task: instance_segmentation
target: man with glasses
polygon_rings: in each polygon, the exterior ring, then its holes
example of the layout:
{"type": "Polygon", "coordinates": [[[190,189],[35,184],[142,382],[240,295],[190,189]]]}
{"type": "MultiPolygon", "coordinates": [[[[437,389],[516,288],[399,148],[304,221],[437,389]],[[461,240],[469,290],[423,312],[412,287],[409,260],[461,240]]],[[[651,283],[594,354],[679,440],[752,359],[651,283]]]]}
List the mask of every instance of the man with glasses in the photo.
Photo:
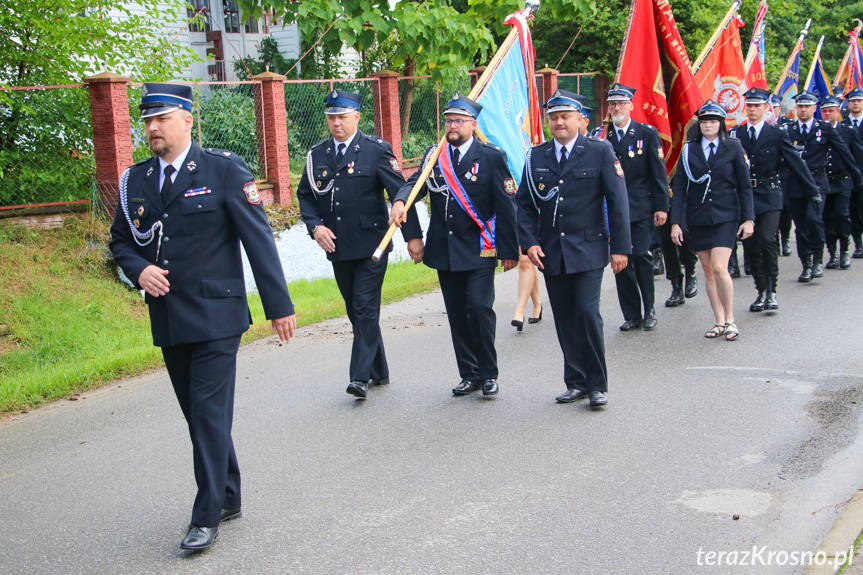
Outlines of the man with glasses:
{"type": "MultiPolygon", "coordinates": [[[[496,317],[493,307],[495,297],[494,276],[499,258],[506,272],[517,266],[519,258],[514,197],[516,186],[507,166],[506,153],[496,146],[479,141],[474,134],[482,105],[457,93],[444,109],[446,141],[430,175],[422,185],[417,200],[428,194],[431,216],[424,251],[413,259],[437,270],[448,319],[461,382],[451,391],[459,397],[481,390],[484,397],[498,394],[498,369],[495,342],[496,317]]],[[[402,188],[393,203],[390,220],[400,226],[405,218],[405,202],[424,169],[419,169],[402,188]]],[[[423,168],[430,162],[435,148],[430,148],[424,157],[423,168]]]]}
{"type": "Polygon", "coordinates": [[[634,88],[617,83],[607,92],[607,100],[614,124],[609,128],[608,138],[623,169],[628,197],[632,247],[632,254],[625,270],[615,276],[619,302],[625,321],[620,327],[620,331],[631,331],[642,327],[646,331],[653,330],[658,325],[654,304],[654,271],[653,258],[648,252],[652,239],[652,228],[661,226],[666,222],[669,205],[668,183],[662,143],[657,130],[652,126],[632,120],[634,88]]]}

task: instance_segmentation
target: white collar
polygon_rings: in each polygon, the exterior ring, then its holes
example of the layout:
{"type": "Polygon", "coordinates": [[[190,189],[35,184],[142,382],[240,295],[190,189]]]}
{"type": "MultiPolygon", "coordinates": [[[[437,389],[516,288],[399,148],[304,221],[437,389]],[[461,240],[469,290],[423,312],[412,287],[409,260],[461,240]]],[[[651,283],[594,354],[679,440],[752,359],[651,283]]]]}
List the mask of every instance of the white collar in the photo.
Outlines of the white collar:
{"type": "Polygon", "coordinates": [[[632,120],[630,116],[625,126],[620,127],[616,125],[614,125],[614,129],[616,133],[618,133],[622,130],[625,136],[631,126],[632,120]]]}
{"type": "MultiPolygon", "coordinates": [[[[762,118],[762,119],[759,123],[755,124],[749,123],[749,127],[754,128],[755,130],[756,139],[759,137],[765,123],[764,118],[762,118]]],[[[748,133],[748,129],[747,127],[747,131],[748,133]]]]}
{"type": "Polygon", "coordinates": [[[566,147],[567,151],[567,158],[569,158],[573,151],[577,140],[579,136],[578,132],[575,137],[564,145],[554,139],[555,154],[556,158],[560,158],[560,152],[563,147],[566,147]]]}
{"type": "Polygon", "coordinates": [[[807,122],[803,122],[798,119],[798,126],[801,130],[802,132],[802,126],[805,125],[807,129],[807,132],[811,131],[812,128],[814,123],[814,117],[807,122]]]}
{"type": "Polygon", "coordinates": [[[702,138],[702,148],[704,152],[706,159],[709,155],[710,143],[715,144],[714,153],[717,153],[719,145],[720,140],[718,136],[713,141],[709,140],[706,138],[702,138]]]}
{"type": "Polygon", "coordinates": [[[453,149],[458,149],[460,153],[460,158],[464,158],[471,146],[474,140],[472,135],[466,142],[459,146],[453,149]]]}
{"type": "Polygon", "coordinates": [[[345,153],[347,153],[347,149],[349,148],[352,141],[358,132],[356,131],[344,141],[340,142],[334,138],[333,139],[335,149],[338,154],[338,148],[339,144],[345,144],[345,153]]]}
{"type": "MultiPolygon", "coordinates": [[[[172,175],[172,182],[175,181],[177,175],[182,167],[186,157],[191,147],[191,140],[190,142],[183,152],[176,157],[170,164],[174,167],[175,171],[172,175]]],[[[170,165],[159,156],[160,174],[160,189],[163,181],[165,167],[170,165]]]]}

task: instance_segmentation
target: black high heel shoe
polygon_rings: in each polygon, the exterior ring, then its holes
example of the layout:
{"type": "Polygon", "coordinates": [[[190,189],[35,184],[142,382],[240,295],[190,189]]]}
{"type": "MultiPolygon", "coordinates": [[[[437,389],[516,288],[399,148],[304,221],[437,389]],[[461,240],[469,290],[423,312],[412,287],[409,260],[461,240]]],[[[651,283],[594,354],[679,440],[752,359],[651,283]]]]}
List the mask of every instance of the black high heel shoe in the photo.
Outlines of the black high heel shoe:
{"type": "Polygon", "coordinates": [[[528,323],[530,324],[534,324],[539,323],[542,319],[542,313],[543,309],[541,306],[539,316],[535,318],[531,317],[528,318],[528,323]]]}
{"type": "Polygon", "coordinates": [[[516,327],[516,328],[518,332],[522,332],[523,330],[524,320],[519,321],[519,320],[514,319],[510,322],[512,326],[516,327]]]}

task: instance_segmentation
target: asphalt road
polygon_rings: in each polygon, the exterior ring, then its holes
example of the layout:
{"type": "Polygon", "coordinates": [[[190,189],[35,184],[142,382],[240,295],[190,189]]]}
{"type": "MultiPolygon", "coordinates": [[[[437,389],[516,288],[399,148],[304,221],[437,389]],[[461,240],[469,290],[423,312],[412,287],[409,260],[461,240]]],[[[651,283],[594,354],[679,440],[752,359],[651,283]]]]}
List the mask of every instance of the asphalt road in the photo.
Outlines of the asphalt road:
{"type": "MultiPolygon", "coordinates": [[[[800,573],[792,554],[815,551],[848,498],[863,484],[863,443],[860,418],[863,393],[862,261],[807,285],[795,283],[800,264],[793,258],[782,258],[778,313],[748,313],[754,291],[750,277],[735,280],[740,341],[709,341],[701,334],[714,323],[704,291],[680,308],[659,308],[659,328],[653,332],[622,333],[613,277],[607,272],[602,291],[610,385],[608,409],[592,413],[585,404],[557,405],[553,398],[562,391],[562,360],[549,307],[542,322],[518,334],[509,325],[515,302],[516,271],[496,277],[501,392],[494,400],[450,395],[458,378],[440,293],[432,293],[385,307],[382,322],[393,382],[361,402],[346,394],[351,332],[345,319],[306,328],[286,347],[267,340],[242,348],[239,361],[234,435],[244,479],[244,518],[224,525],[216,545],[204,554],[187,555],[179,550],[194,496],[190,441],[164,369],[124,380],[74,401],[60,401],[0,425],[0,573],[482,574],[597,574],[800,573]],[[763,563],[773,551],[773,565],[727,565],[733,552],[739,564],[755,545],[763,563]],[[722,566],[710,565],[710,552],[725,552],[722,566]]],[[[661,307],[670,290],[665,278],[656,278],[657,301],[661,307]]]]}

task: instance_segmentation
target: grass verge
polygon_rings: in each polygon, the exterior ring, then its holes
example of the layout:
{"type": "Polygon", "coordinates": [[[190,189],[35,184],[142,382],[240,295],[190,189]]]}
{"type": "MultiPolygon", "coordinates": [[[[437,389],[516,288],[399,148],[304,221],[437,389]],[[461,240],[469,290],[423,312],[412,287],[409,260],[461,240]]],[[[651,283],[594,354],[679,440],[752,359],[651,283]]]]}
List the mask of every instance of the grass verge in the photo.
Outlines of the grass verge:
{"type": "MultiPolygon", "coordinates": [[[[152,344],[147,310],[140,295],[120,283],[105,262],[103,246],[107,235],[104,225],[88,218],[72,218],[59,230],[37,231],[0,224],[0,324],[7,325],[12,334],[0,338],[0,414],[25,411],[45,402],[108,383],[120,377],[136,374],[162,365],[161,354],[152,344]]],[[[302,280],[288,285],[297,311],[298,327],[343,315],[345,308],[333,278],[310,281],[302,280]]],[[[436,273],[425,266],[402,262],[389,265],[383,289],[383,302],[388,303],[438,287],[436,273]]],[[[249,298],[254,324],[243,339],[244,343],[272,335],[258,295],[252,293],[249,298]]]]}

